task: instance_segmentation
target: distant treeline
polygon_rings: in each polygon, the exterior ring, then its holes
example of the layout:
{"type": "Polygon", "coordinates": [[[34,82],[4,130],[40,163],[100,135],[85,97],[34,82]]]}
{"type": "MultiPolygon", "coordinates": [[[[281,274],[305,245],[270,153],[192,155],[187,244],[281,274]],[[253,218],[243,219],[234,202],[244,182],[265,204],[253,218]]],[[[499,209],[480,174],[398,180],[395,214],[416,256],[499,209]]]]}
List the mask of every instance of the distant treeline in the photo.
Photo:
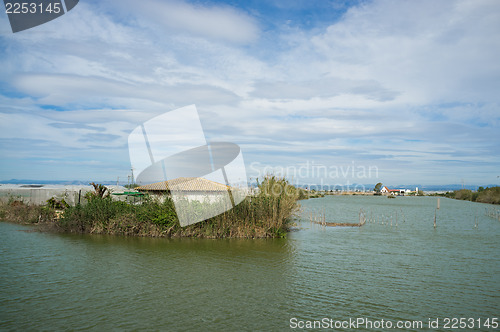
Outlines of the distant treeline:
{"type": "Polygon", "coordinates": [[[311,190],[309,191],[302,188],[297,188],[297,192],[298,194],[297,199],[300,200],[304,200],[312,198],[320,198],[325,196],[325,193],[319,192],[315,190],[311,190]]]}
{"type": "Polygon", "coordinates": [[[439,194],[442,196],[462,200],[467,200],[475,202],[489,203],[492,204],[500,204],[500,187],[496,186],[497,187],[493,187],[487,188],[479,187],[477,191],[472,191],[468,189],[463,189],[445,193],[446,194],[439,194]]]}
{"type": "Polygon", "coordinates": [[[248,197],[232,209],[209,219],[186,227],[181,227],[175,210],[173,201],[168,196],[163,199],[146,198],[140,204],[131,204],[126,202],[113,200],[107,191],[105,186],[94,184],[95,192],[89,193],[86,204],[81,204],[74,206],[69,206],[64,202],[49,200],[45,206],[27,205],[20,201],[11,200],[8,204],[0,205],[0,219],[13,222],[37,224],[43,229],[62,232],[135,236],[170,237],[236,238],[268,238],[285,237],[293,218],[294,214],[298,209],[297,201],[302,192],[290,184],[286,179],[273,176],[268,176],[259,183],[259,190],[256,196],[248,197]]]}

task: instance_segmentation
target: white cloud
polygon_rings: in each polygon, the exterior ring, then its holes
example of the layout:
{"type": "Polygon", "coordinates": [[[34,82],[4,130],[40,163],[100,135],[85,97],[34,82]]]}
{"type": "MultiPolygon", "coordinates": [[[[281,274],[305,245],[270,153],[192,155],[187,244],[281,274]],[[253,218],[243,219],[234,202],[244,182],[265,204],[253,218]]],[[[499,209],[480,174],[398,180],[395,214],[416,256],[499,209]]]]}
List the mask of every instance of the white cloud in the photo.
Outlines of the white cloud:
{"type": "MultiPolygon", "coordinates": [[[[497,165],[499,112],[500,52],[500,5],[495,1],[372,1],[350,9],[342,19],[321,32],[293,30],[266,32],[266,41],[260,40],[258,22],[243,12],[227,6],[194,4],[188,2],[147,0],[139,5],[131,2],[82,3],[68,14],[35,30],[1,37],[8,46],[1,54],[0,80],[9,90],[4,93],[22,96],[0,97],[0,112],[3,122],[1,139],[28,139],[69,149],[122,149],[126,157],[126,137],[132,128],[158,114],[196,102],[209,139],[237,142],[244,148],[248,163],[257,160],[264,163],[287,164],[314,158],[325,163],[334,163],[369,160],[387,170],[394,170],[399,165],[418,165],[418,169],[429,169],[445,160],[479,161],[497,165]],[[65,111],[59,112],[49,109],[53,106],[65,111]],[[260,52],[264,46],[271,49],[260,52]]],[[[48,160],[58,160],[51,149],[47,156],[48,160]]],[[[10,148],[5,144],[2,151],[10,148]]]]}
{"type": "Polygon", "coordinates": [[[128,98],[151,100],[167,103],[181,104],[187,101],[186,95],[189,95],[192,102],[201,102],[209,104],[233,103],[236,98],[234,94],[223,89],[208,85],[181,84],[174,86],[167,87],[156,84],[129,84],[96,77],[85,77],[73,75],[18,75],[13,84],[21,91],[37,98],[39,103],[51,105],[80,104],[95,107],[102,104],[114,104],[113,99],[118,104],[127,102],[128,98]]]}
{"type": "Polygon", "coordinates": [[[330,66],[329,74],[360,79],[374,79],[389,89],[396,89],[403,92],[408,101],[422,104],[446,100],[477,100],[499,102],[498,94],[492,94],[492,85],[496,85],[500,76],[500,64],[497,60],[500,55],[500,40],[496,37],[500,28],[500,4],[495,0],[463,1],[407,1],[381,0],[350,9],[342,21],[329,27],[325,33],[312,39],[312,45],[319,56],[325,57],[320,66],[325,70],[330,66]]]}
{"type": "Polygon", "coordinates": [[[148,24],[153,23],[157,26],[163,28],[163,33],[186,33],[206,38],[237,43],[249,43],[255,41],[258,37],[259,33],[259,29],[256,22],[252,17],[245,13],[226,5],[216,5],[192,4],[187,2],[172,0],[163,1],[151,0],[145,0],[140,2],[140,6],[136,1],[123,1],[124,8],[120,10],[127,10],[142,18],[141,24],[148,24]]]}

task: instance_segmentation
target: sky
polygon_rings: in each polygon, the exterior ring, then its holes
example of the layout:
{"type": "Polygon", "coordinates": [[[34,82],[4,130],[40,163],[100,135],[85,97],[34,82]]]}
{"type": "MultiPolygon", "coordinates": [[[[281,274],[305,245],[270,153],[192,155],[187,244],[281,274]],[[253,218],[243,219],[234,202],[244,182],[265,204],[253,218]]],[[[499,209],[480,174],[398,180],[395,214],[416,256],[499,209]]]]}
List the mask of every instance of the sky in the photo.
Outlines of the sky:
{"type": "Polygon", "coordinates": [[[196,105],[208,141],[234,142],[240,146],[250,182],[267,173],[284,174],[297,183],[346,184],[353,183],[398,185],[405,184],[500,184],[500,0],[374,0],[370,1],[304,0],[194,1],[172,0],[81,0],[77,6],[59,18],[28,30],[12,33],[6,13],[0,13],[0,181],[12,179],[106,181],[119,179],[126,183],[131,167],[126,139],[133,129],[155,116],[192,104],[196,105]]]}

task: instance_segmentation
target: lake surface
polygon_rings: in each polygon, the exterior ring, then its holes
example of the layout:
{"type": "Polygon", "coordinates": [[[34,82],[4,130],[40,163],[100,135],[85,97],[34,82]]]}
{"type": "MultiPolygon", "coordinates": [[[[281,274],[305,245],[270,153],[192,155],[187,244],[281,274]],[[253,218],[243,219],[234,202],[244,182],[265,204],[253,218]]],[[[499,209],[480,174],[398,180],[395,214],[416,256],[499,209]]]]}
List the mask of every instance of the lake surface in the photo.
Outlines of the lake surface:
{"type": "Polygon", "coordinates": [[[300,202],[303,210],[297,223],[300,229],[289,234],[288,239],[264,240],[214,240],[130,238],[102,236],[48,234],[30,231],[30,227],[0,222],[0,330],[241,330],[288,330],[292,322],[332,319],[340,321],[361,318],[374,321],[422,321],[425,329],[429,318],[440,318],[439,325],[442,330],[445,317],[461,317],[485,320],[500,316],[500,222],[485,215],[486,209],[499,208],[490,205],[440,198],[440,209],[436,211],[437,228],[433,227],[437,199],[433,197],[397,197],[328,196],[300,202]],[[358,222],[361,207],[366,212],[367,222],[363,227],[325,227],[309,223],[311,214],[324,213],[328,222],[358,222]]]}

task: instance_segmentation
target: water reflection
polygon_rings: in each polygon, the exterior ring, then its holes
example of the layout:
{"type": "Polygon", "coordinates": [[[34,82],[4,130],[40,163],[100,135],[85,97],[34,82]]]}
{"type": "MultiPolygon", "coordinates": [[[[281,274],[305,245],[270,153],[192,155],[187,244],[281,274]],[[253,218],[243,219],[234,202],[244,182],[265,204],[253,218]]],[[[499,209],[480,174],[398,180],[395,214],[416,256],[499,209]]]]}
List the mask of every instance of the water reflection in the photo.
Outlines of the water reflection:
{"type": "MultiPolygon", "coordinates": [[[[23,328],[75,328],[83,326],[105,328],[160,328],[168,326],[174,329],[191,328],[197,329],[220,326],[236,329],[243,323],[258,329],[283,317],[282,294],[286,294],[288,285],[285,279],[288,273],[293,253],[286,240],[220,240],[125,238],[105,236],[83,236],[65,235],[54,238],[38,233],[25,234],[15,242],[35,245],[19,254],[41,261],[42,267],[48,263],[44,258],[59,257],[50,269],[33,269],[44,276],[44,281],[34,280],[28,276],[21,282],[14,280],[9,281],[10,292],[1,298],[2,308],[10,312],[12,326],[23,328]],[[34,250],[37,244],[48,240],[53,242],[42,257],[34,250]],[[21,288],[26,290],[24,296],[14,296],[21,288]],[[21,300],[25,303],[21,307],[14,304],[21,300]],[[43,312],[34,308],[44,306],[43,312]],[[34,294],[45,294],[43,298],[34,294]]],[[[4,234],[19,226],[0,223],[4,234]]],[[[14,253],[16,245],[7,240],[1,247],[13,245],[9,251],[14,253]]],[[[4,262],[8,266],[19,266],[18,262],[4,262]]]]}
{"type": "Polygon", "coordinates": [[[290,233],[287,240],[244,240],[162,239],[50,234],[18,231],[27,227],[0,222],[0,316],[0,329],[65,329],[280,330],[288,328],[290,318],[317,320],[325,317],[340,320],[359,317],[390,320],[426,320],[432,317],[462,317],[485,318],[498,316],[498,300],[500,296],[500,257],[497,242],[500,231],[500,222],[479,212],[485,205],[453,200],[441,200],[437,229],[432,228],[436,199],[426,197],[389,200],[375,197],[326,197],[302,202],[304,212],[299,231],[290,233]],[[326,228],[309,223],[308,213],[320,209],[337,222],[355,222],[361,207],[365,209],[370,219],[362,228],[326,228]],[[394,216],[397,212],[400,219],[397,227],[375,222],[373,216],[394,216]],[[479,227],[474,228],[475,217],[479,227]]]}

